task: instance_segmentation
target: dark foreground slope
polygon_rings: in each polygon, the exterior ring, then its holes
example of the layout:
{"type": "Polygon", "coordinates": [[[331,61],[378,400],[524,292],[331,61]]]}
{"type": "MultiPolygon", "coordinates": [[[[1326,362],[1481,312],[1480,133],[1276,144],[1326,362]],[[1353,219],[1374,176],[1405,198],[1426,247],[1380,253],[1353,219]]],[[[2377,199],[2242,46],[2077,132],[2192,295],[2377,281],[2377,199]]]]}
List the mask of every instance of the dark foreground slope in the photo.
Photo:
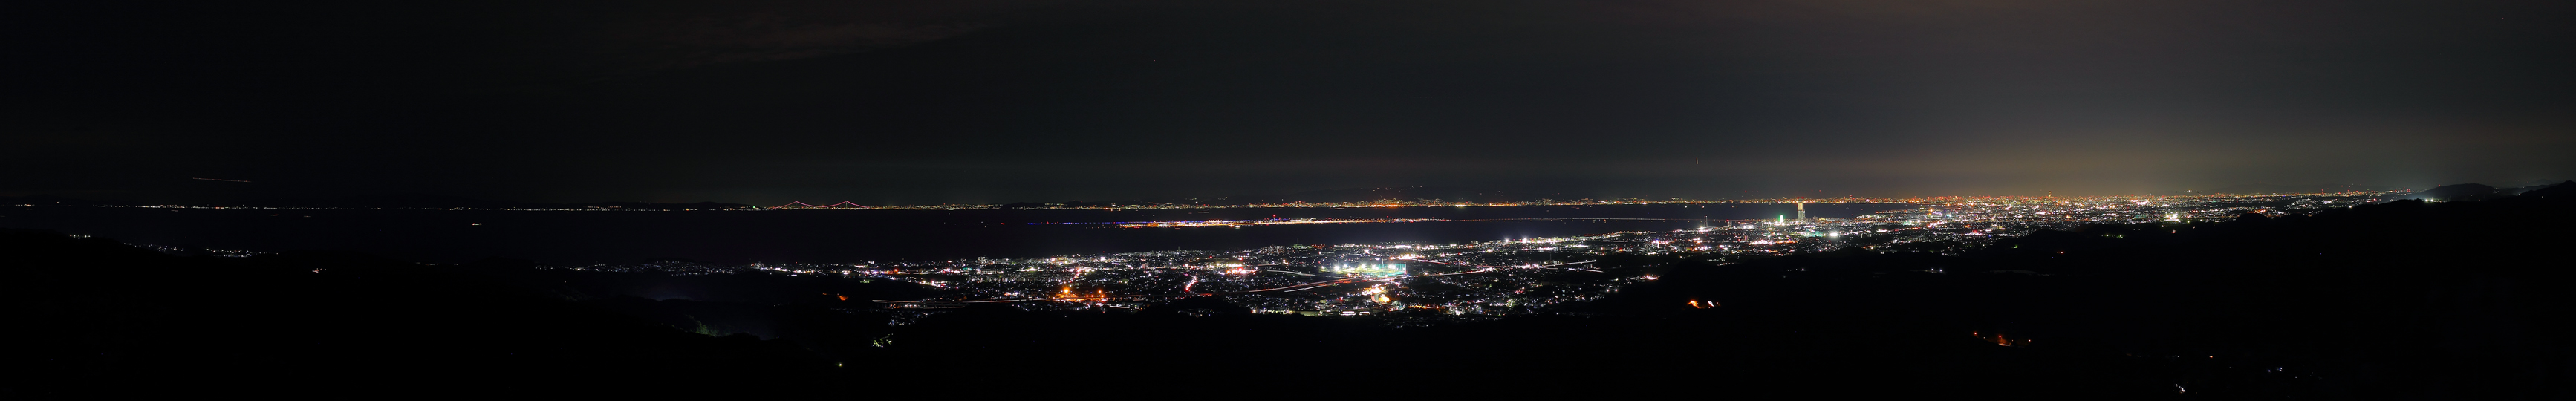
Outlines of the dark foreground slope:
{"type": "Polygon", "coordinates": [[[1295,391],[1360,395],[1565,392],[1800,397],[1871,393],[1929,397],[2563,399],[2573,395],[2576,282],[2563,251],[2576,224],[2576,198],[2561,187],[2478,202],[2400,202],[2298,216],[2191,225],[2091,226],[2072,232],[2043,232],[1952,257],[1900,246],[1722,264],[1654,256],[1608,258],[1603,273],[1565,272],[1549,280],[1577,281],[1654,274],[1662,279],[1548,315],[1464,322],[1417,309],[1370,320],[1253,315],[1212,298],[1195,298],[1134,313],[1075,313],[972,307],[888,326],[892,314],[838,299],[903,298],[903,288],[811,278],[633,275],[532,270],[507,266],[424,266],[339,254],[290,254],[241,259],[169,257],[100,240],[11,231],[0,243],[11,259],[9,293],[33,346],[13,348],[12,360],[38,367],[40,384],[10,390],[41,395],[93,395],[140,391],[356,389],[361,397],[418,390],[705,393],[757,396],[809,391],[852,398],[893,394],[1021,394],[1100,397],[1255,396],[1295,391]]]}
{"type": "Polygon", "coordinates": [[[1846,321],[1881,332],[1940,326],[1948,336],[1995,335],[2031,342],[1995,347],[2019,358],[2044,358],[2039,371],[1994,372],[2093,383],[2088,388],[2141,390],[2158,385],[2173,393],[2252,398],[2563,399],[2576,392],[2576,269],[2568,260],[2569,227],[2576,226],[2576,203],[2564,198],[2519,197],[2479,202],[2402,202],[2278,218],[2247,216],[2231,222],[2177,226],[2089,226],[2074,232],[2046,231],[1958,256],[1852,251],[1672,270],[1656,284],[1628,288],[1621,297],[1594,306],[1632,314],[1693,299],[1724,301],[1731,313],[1786,319],[1804,327],[1818,321],[1846,321]]]}
{"type": "Polygon", "coordinates": [[[147,394],[260,394],[369,398],[439,392],[549,389],[574,394],[689,390],[693,383],[756,383],[777,375],[811,371],[827,363],[797,346],[748,336],[710,337],[583,305],[525,286],[509,285],[486,274],[344,254],[295,253],[239,259],[167,256],[101,239],[75,239],[48,232],[0,231],[0,254],[8,257],[6,289],[16,325],[9,359],[22,380],[8,389],[13,397],[119,397],[147,394]]]}

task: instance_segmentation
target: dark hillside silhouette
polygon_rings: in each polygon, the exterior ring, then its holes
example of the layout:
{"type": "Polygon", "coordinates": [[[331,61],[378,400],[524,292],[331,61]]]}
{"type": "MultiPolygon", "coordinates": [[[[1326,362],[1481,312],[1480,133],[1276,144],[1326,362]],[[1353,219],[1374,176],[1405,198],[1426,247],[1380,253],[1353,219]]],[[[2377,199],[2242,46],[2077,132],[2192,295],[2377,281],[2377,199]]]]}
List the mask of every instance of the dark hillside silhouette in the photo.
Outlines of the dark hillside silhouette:
{"type": "Polygon", "coordinates": [[[97,238],[74,239],[47,231],[0,230],[0,251],[9,257],[8,292],[21,323],[15,362],[33,374],[9,391],[30,398],[109,397],[183,393],[233,393],[386,396],[438,391],[421,383],[451,383],[567,389],[614,384],[638,392],[659,387],[647,378],[679,376],[707,381],[745,383],[781,372],[808,371],[829,364],[794,345],[742,336],[714,337],[688,333],[467,272],[342,253],[290,253],[239,259],[169,256],[97,238]]]}

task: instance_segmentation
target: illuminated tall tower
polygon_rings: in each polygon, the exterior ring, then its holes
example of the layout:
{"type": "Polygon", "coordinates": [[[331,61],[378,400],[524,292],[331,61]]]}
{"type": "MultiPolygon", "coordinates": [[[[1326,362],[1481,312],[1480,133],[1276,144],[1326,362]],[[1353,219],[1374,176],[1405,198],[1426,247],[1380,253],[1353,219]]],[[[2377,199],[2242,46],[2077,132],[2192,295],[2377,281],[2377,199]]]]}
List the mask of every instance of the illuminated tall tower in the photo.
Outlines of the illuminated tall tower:
{"type": "Polygon", "coordinates": [[[1807,217],[1803,206],[1805,202],[1796,202],[1796,211],[1798,220],[1802,221],[1806,221],[1807,217]]]}

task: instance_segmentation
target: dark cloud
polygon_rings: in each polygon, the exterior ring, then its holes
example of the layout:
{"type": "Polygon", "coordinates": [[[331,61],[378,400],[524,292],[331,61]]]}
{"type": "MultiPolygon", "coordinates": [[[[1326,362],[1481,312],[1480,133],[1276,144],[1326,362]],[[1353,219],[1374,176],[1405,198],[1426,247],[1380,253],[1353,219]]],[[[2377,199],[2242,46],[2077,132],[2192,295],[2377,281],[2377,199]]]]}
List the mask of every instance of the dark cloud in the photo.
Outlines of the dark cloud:
{"type": "Polygon", "coordinates": [[[893,47],[935,40],[966,33],[982,27],[975,24],[900,24],[878,23],[794,24],[774,15],[744,16],[741,21],[699,22],[704,25],[680,28],[685,35],[661,39],[669,53],[680,54],[661,68],[693,66],[714,63],[749,61],[783,61],[893,47]]]}
{"type": "Polygon", "coordinates": [[[1002,23],[1019,11],[1043,7],[1050,2],[1016,1],[968,1],[909,4],[905,2],[772,2],[674,3],[612,3],[566,10],[564,20],[547,22],[579,24],[583,27],[556,39],[555,45],[572,52],[568,62],[596,70],[625,75],[722,63],[780,61],[854,53],[905,46],[957,36],[1002,23]]]}

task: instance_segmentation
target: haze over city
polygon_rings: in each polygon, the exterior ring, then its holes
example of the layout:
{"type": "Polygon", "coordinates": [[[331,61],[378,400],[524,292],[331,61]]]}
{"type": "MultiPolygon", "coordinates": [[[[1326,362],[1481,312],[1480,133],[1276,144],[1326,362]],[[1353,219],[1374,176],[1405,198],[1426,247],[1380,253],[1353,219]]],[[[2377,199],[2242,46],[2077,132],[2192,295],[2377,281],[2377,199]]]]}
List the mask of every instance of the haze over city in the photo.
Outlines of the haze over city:
{"type": "Polygon", "coordinates": [[[12,130],[3,194],[168,202],[421,193],[523,201],[982,203],[1264,195],[1351,188],[1429,186],[1603,197],[2113,195],[2249,186],[2418,188],[2450,183],[2528,184],[2576,177],[2572,123],[2568,7],[2548,2],[1875,2],[1162,2],[642,2],[604,3],[439,2],[412,7],[319,8],[302,5],[39,3],[8,17],[9,43],[30,61],[14,64],[12,130]]]}

